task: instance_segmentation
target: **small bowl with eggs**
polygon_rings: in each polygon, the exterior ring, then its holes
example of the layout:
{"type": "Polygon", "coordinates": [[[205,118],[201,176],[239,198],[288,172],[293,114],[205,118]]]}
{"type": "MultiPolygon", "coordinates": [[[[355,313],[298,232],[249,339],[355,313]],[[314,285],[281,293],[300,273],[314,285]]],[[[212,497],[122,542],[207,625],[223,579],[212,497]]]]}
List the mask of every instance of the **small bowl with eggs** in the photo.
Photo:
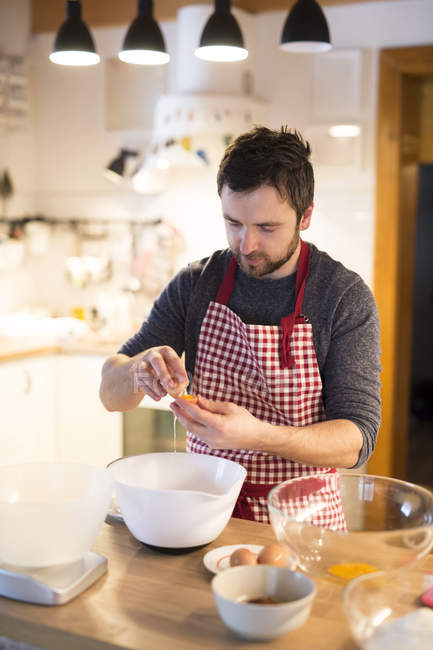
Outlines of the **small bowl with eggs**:
{"type": "Polygon", "coordinates": [[[218,573],[213,579],[211,584],[213,594],[218,612],[225,625],[236,634],[248,640],[269,640],[282,636],[303,625],[309,616],[316,592],[315,583],[303,573],[283,567],[264,564],[234,566],[218,573]]]}
{"type": "Polygon", "coordinates": [[[277,543],[270,543],[263,546],[255,544],[238,544],[219,547],[213,549],[207,552],[203,559],[203,562],[206,568],[214,574],[235,566],[264,564],[295,569],[297,564],[297,560],[293,553],[288,549],[277,543]]]}
{"type": "Polygon", "coordinates": [[[246,469],[236,462],[210,455],[190,453],[166,453],[151,453],[122,458],[111,463],[108,468],[113,477],[116,497],[124,522],[134,537],[149,546],[170,552],[177,552],[205,545],[215,540],[228,523],[246,475],[246,469]]]}

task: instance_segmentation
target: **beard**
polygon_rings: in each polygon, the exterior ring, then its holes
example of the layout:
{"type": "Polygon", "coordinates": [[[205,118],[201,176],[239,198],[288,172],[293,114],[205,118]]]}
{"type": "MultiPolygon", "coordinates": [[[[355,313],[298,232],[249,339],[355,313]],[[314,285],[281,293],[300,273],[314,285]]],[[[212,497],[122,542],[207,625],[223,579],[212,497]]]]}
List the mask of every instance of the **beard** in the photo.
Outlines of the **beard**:
{"type": "Polygon", "coordinates": [[[239,249],[232,249],[232,253],[243,272],[250,277],[259,278],[269,275],[280,268],[292,258],[298,247],[300,239],[300,231],[299,224],[297,224],[293,237],[289,243],[285,252],[281,257],[274,259],[263,253],[256,252],[250,255],[242,256],[239,249]],[[257,265],[252,266],[245,262],[245,258],[252,260],[260,260],[257,265]]]}

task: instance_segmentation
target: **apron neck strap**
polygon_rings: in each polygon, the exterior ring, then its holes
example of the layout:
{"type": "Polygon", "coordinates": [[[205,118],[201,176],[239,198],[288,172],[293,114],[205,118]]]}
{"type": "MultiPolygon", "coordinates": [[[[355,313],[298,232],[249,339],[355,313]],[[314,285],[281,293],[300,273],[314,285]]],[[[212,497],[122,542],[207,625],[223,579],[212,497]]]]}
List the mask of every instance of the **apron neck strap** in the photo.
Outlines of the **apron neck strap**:
{"type": "Polygon", "coordinates": [[[237,267],[237,263],[234,257],[232,256],[217,295],[215,299],[215,302],[225,305],[227,305],[234,287],[236,271],[237,267]]]}
{"type": "Polygon", "coordinates": [[[302,307],[305,288],[306,280],[309,274],[310,260],[310,250],[308,245],[303,241],[301,241],[301,247],[300,256],[298,262],[296,285],[296,294],[295,317],[301,316],[302,311],[302,307]]]}
{"type": "Polygon", "coordinates": [[[295,361],[290,352],[290,342],[296,320],[301,314],[306,281],[309,272],[310,260],[310,249],[306,243],[302,240],[300,256],[298,263],[296,284],[295,303],[295,311],[281,319],[280,324],[282,331],[282,339],[280,347],[280,368],[295,368],[295,361]]]}

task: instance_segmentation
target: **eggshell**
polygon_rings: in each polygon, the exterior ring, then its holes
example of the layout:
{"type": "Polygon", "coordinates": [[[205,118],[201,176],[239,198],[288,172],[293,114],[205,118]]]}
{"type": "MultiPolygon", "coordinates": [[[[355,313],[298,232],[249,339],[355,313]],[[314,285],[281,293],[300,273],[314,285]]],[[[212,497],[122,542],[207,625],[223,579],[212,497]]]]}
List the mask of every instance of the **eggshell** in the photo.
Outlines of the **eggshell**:
{"type": "Polygon", "coordinates": [[[257,564],[257,555],[248,549],[244,548],[238,548],[231,554],[230,559],[230,566],[247,565],[252,565],[257,564]]]}
{"type": "Polygon", "coordinates": [[[175,381],[174,382],[174,386],[168,391],[167,391],[169,395],[175,399],[184,396],[185,387],[185,383],[179,383],[175,381]]]}
{"type": "Polygon", "coordinates": [[[264,564],[277,566],[282,567],[286,566],[287,557],[285,549],[279,544],[272,543],[264,546],[258,555],[257,560],[259,564],[264,564]]]}

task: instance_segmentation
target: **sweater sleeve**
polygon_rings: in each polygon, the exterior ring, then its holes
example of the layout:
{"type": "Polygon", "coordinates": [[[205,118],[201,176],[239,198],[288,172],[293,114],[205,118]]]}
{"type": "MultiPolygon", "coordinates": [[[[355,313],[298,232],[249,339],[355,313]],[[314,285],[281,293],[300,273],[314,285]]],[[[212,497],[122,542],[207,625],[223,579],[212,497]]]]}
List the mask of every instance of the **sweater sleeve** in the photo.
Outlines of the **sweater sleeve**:
{"type": "Polygon", "coordinates": [[[331,338],[322,374],[324,403],[327,419],[349,419],[358,426],[363,436],[363,445],[355,468],[365,463],[373,452],[380,423],[381,402],[380,397],[380,330],[377,309],[373,296],[362,280],[358,277],[341,296],[331,317],[331,338]]]}

